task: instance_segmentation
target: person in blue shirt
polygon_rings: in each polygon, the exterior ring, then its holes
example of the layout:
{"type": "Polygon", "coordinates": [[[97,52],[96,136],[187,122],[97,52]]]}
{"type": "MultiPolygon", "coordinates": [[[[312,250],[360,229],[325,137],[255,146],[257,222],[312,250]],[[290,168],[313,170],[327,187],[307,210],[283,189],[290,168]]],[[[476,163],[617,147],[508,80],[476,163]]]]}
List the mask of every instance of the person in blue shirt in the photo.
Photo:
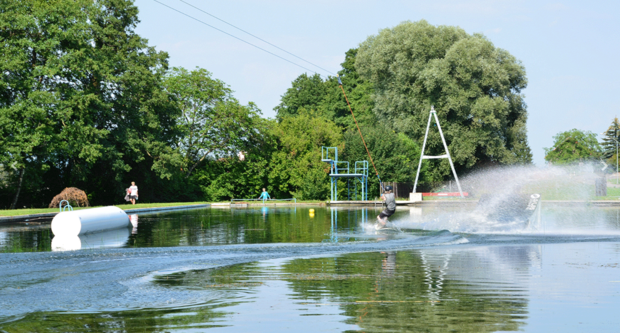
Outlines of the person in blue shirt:
{"type": "Polygon", "coordinates": [[[258,199],[261,200],[261,198],[264,202],[264,200],[268,200],[272,198],[270,196],[264,187],[263,190],[263,191],[258,199]]]}

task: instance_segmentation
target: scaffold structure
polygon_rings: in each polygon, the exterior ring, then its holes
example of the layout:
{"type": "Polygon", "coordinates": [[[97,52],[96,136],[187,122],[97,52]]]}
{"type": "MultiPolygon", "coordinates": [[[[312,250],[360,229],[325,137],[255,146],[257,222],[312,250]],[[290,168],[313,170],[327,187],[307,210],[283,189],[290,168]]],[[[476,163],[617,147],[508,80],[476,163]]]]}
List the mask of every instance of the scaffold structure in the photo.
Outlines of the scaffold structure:
{"type": "Polygon", "coordinates": [[[338,147],[328,147],[322,146],[322,161],[330,164],[330,179],[331,201],[338,201],[338,180],[342,178],[346,180],[347,184],[347,200],[360,200],[367,201],[368,192],[368,172],[369,164],[366,160],[354,162],[353,173],[350,172],[350,163],[347,161],[338,161],[338,147]]]}

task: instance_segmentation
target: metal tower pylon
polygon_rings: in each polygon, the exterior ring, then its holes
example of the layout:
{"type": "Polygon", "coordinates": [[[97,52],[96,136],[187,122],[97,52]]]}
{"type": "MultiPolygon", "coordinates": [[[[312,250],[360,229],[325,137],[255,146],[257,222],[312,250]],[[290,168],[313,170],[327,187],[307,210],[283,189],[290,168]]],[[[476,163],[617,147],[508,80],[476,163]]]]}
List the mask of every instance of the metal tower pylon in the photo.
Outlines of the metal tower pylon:
{"type": "Polygon", "coordinates": [[[463,194],[458,177],[455,170],[440,124],[435,109],[434,111],[434,106],[431,106],[431,110],[429,116],[427,127],[425,135],[421,152],[421,155],[417,171],[414,185],[412,193],[416,193],[417,186],[422,160],[427,159],[440,159],[447,158],[456,181],[461,197],[464,198],[463,194]],[[434,118],[441,137],[446,154],[436,156],[424,155],[425,148],[427,140],[431,122],[431,118],[435,117],[434,118]]]}

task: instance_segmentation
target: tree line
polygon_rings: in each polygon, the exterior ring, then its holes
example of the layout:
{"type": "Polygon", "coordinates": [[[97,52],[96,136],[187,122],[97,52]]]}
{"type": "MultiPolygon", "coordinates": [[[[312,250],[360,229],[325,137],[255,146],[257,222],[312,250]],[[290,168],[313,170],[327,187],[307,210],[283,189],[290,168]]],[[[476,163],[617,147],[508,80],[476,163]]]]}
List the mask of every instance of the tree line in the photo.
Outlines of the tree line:
{"type": "MultiPolygon", "coordinates": [[[[321,161],[321,146],[336,146],[342,151],[340,158],[351,162],[369,159],[336,77],[303,74],[294,80],[275,109],[276,119],[264,119],[258,105],[239,103],[230,87],[204,69],[169,68],[167,52],[157,50],[133,31],[139,22],[138,11],[131,0],[50,0],[0,0],[0,40],[4,48],[0,55],[0,208],[46,206],[54,195],[70,185],[84,190],[93,205],[115,204],[122,200],[124,188],[133,180],[140,186],[140,201],[153,202],[207,200],[212,201],[257,197],[263,186],[275,197],[325,201],[329,194],[329,166],[321,161]]],[[[457,27],[431,25],[425,21],[402,23],[393,28],[385,29],[346,52],[339,75],[379,174],[384,181],[410,182],[414,179],[430,106],[435,106],[458,173],[465,173],[486,166],[532,162],[525,129],[527,112],[521,91],[528,85],[522,63],[478,33],[471,35],[457,27]]],[[[421,171],[422,181],[429,186],[451,177],[447,160],[425,161],[421,171]]],[[[444,154],[438,131],[430,130],[426,154],[444,154]]],[[[378,181],[371,168],[370,197],[379,195],[378,181]]]]}
{"type": "Polygon", "coordinates": [[[590,131],[586,131],[575,129],[559,133],[553,137],[554,141],[553,146],[549,148],[544,148],[546,154],[545,159],[548,163],[556,165],[568,165],[586,162],[592,162],[603,161],[608,165],[607,172],[612,172],[614,169],[617,173],[618,150],[620,135],[620,125],[618,118],[614,118],[607,130],[601,133],[602,137],[600,143],[597,139],[597,134],[590,131]]]}

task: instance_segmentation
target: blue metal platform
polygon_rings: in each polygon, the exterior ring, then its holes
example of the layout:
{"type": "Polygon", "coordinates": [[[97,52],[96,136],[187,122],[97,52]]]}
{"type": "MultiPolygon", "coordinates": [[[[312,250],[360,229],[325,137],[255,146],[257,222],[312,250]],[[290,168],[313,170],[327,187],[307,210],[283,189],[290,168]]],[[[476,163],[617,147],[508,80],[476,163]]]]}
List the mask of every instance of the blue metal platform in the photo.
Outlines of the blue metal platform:
{"type": "Polygon", "coordinates": [[[344,178],[347,183],[347,196],[348,200],[359,200],[367,200],[368,194],[368,161],[355,161],[353,171],[351,174],[350,165],[348,161],[338,161],[338,147],[328,147],[322,146],[322,161],[330,164],[330,179],[331,201],[338,201],[338,179],[344,178]]]}

